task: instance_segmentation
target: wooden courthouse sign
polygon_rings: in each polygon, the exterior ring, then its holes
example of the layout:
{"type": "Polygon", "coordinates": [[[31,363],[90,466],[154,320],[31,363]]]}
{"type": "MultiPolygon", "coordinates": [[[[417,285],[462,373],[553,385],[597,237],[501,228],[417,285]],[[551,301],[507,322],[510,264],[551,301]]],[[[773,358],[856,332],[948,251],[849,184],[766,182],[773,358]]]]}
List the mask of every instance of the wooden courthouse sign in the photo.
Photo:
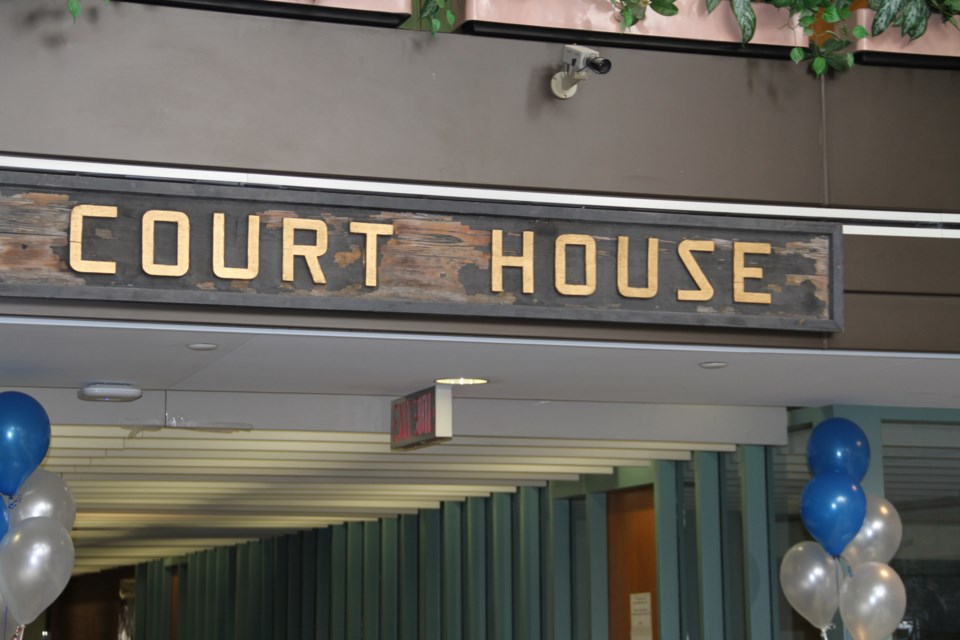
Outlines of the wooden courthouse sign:
{"type": "Polygon", "coordinates": [[[841,329],[839,225],[656,213],[416,199],[275,189],[50,176],[33,185],[20,174],[0,172],[0,295],[333,311],[360,311],[636,323],[655,323],[823,331],[841,329]]]}

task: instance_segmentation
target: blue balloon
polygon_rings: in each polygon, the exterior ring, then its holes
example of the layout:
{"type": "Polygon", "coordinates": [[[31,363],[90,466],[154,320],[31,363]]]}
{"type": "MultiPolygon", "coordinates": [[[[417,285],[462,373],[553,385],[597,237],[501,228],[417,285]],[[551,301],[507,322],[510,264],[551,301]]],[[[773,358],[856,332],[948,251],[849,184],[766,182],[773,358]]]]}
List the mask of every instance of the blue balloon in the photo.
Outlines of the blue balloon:
{"type": "Polygon", "coordinates": [[[4,501],[0,500],[0,542],[4,538],[9,531],[10,527],[10,518],[8,506],[4,501]]]}
{"type": "Polygon", "coordinates": [[[864,492],[858,483],[849,475],[838,473],[823,473],[814,477],[806,486],[801,496],[800,507],[801,518],[804,525],[810,533],[824,548],[831,555],[838,558],[849,542],[857,535],[865,519],[867,504],[864,492]]]}
{"type": "Polygon", "coordinates": [[[862,481],[870,464],[870,447],[867,437],[857,424],[847,419],[841,418],[832,418],[822,422],[813,430],[807,445],[807,459],[810,470],[813,475],[829,472],[842,473],[853,477],[857,483],[862,481]]]}
{"type": "Polygon", "coordinates": [[[26,479],[42,462],[49,448],[51,433],[49,417],[38,401],[26,394],[14,391],[0,392],[0,493],[10,496],[15,494],[26,479]]]}

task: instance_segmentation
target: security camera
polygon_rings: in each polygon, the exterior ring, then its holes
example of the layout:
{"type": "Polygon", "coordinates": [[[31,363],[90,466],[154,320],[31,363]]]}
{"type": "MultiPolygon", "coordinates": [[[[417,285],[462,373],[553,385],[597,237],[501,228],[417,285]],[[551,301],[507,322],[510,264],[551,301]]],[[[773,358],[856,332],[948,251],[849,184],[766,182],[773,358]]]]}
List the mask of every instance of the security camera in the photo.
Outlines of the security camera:
{"type": "Polygon", "coordinates": [[[563,61],[566,71],[581,71],[588,69],[598,74],[608,74],[612,67],[611,61],[605,58],[601,57],[598,51],[578,45],[566,45],[564,48],[563,61]]]}
{"type": "Polygon", "coordinates": [[[588,70],[598,74],[608,74],[612,67],[611,61],[600,56],[598,51],[578,45],[565,45],[563,53],[563,69],[551,78],[551,89],[556,97],[563,99],[568,99],[576,93],[579,82],[586,79],[588,70]]]}

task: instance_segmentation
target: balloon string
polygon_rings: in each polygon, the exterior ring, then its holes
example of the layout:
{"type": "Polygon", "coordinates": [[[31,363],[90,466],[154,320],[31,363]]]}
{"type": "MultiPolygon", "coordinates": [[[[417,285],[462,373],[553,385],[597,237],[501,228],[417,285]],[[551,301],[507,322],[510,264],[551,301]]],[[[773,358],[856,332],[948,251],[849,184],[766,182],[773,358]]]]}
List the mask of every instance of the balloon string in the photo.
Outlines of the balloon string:
{"type": "Polygon", "coordinates": [[[827,631],[835,628],[835,625],[831,623],[821,629],[822,640],[829,640],[828,636],[827,631]]]}

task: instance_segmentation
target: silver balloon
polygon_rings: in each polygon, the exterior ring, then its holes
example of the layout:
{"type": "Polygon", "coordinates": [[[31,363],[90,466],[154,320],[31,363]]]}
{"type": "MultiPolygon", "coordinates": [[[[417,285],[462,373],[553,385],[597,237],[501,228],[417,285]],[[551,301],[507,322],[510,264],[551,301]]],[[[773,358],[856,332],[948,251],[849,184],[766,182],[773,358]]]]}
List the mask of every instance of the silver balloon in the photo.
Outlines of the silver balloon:
{"type": "Polygon", "coordinates": [[[10,639],[22,624],[12,615],[1,595],[0,597],[0,637],[4,640],[10,639]]]}
{"type": "Polygon", "coordinates": [[[867,510],[863,525],[856,536],[843,551],[842,556],[853,567],[867,562],[889,563],[896,553],[902,540],[902,524],[898,513],[892,504],[881,496],[867,494],[867,510]]]}
{"type": "Polygon", "coordinates": [[[882,640],[888,637],[898,628],[906,610],[906,594],[904,586],[900,578],[894,570],[886,564],[875,562],[867,562],[853,569],[853,574],[842,583],[840,595],[840,607],[841,617],[847,630],[855,640],[882,640]]]}
{"type": "Polygon", "coordinates": [[[38,517],[24,520],[13,526],[0,544],[0,593],[12,615],[23,624],[29,624],[58,597],[68,583],[74,565],[74,548],[70,535],[55,518],[38,517]]]}
{"type": "Polygon", "coordinates": [[[838,607],[838,563],[817,542],[800,542],[790,548],[785,554],[780,567],[780,583],[787,600],[794,609],[817,629],[824,630],[830,625],[838,607]]]}
{"type": "Polygon", "coordinates": [[[76,507],[74,499],[68,487],[58,475],[42,469],[36,469],[24,482],[17,494],[11,499],[8,507],[11,526],[26,519],[40,517],[56,518],[67,531],[71,530],[75,521],[76,507]]]}

